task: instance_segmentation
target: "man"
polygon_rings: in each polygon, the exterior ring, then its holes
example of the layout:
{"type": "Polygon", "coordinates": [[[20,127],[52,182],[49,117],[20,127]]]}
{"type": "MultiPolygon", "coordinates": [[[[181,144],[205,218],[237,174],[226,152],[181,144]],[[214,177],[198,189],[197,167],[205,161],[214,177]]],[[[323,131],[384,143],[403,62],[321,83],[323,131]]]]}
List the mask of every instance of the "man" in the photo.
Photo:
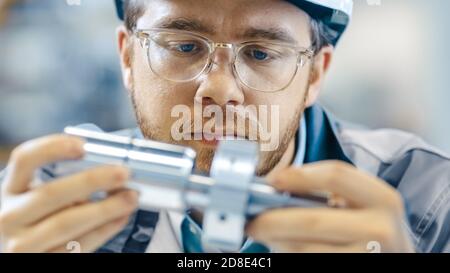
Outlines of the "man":
{"type": "MultiPolygon", "coordinates": [[[[450,159],[409,134],[393,130],[371,131],[344,126],[323,110],[316,102],[334,53],[334,47],[348,23],[351,12],[351,1],[341,0],[318,1],[314,0],[152,0],[148,1],[117,1],[119,15],[125,19],[125,25],[118,28],[118,42],[124,83],[131,97],[139,126],[138,130],[124,131],[119,133],[190,146],[198,152],[197,169],[204,172],[209,170],[217,142],[214,137],[224,137],[227,133],[216,134],[205,132],[205,126],[211,119],[216,124],[223,119],[211,115],[201,116],[201,131],[193,130],[189,122],[188,137],[175,138],[173,127],[177,121],[172,109],[182,104],[192,110],[197,106],[216,106],[222,109],[237,109],[241,106],[279,106],[277,123],[265,127],[258,114],[256,124],[264,129],[275,128],[270,135],[278,141],[275,149],[261,152],[261,160],[257,172],[268,179],[277,189],[297,194],[319,191],[330,192],[332,196],[329,208],[287,208],[268,211],[249,222],[246,228],[247,239],[240,252],[366,252],[372,250],[387,252],[446,252],[450,250],[449,237],[450,159]]],[[[202,215],[196,211],[182,215],[166,212],[156,213],[139,211],[135,213],[137,194],[125,189],[129,171],[117,166],[104,166],[67,177],[54,178],[55,183],[33,186],[35,181],[50,173],[35,175],[40,166],[66,159],[76,159],[82,157],[82,140],[62,135],[56,135],[30,141],[20,146],[13,152],[3,180],[0,218],[3,252],[65,252],[68,241],[78,241],[82,251],[121,252],[202,252],[201,227],[197,224],[202,215]],[[111,193],[103,201],[89,202],[89,196],[100,189],[111,193]]],[[[231,132],[231,136],[249,138],[250,121],[241,133],[231,132]]],[[[236,122],[234,118],[220,125],[226,127],[236,122]]],[[[243,116],[251,120],[252,111],[243,116]]],[[[262,143],[262,136],[257,134],[256,140],[262,143]]]]}

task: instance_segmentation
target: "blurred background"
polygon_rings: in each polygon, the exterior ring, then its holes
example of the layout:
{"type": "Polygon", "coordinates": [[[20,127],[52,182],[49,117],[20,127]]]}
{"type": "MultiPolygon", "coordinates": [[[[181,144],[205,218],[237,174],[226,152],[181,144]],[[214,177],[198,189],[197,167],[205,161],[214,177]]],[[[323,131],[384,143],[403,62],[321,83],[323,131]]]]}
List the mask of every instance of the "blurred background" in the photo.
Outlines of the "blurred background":
{"type": "MultiPolygon", "coordinates": [[[[0,165],[5,162],[12,147],[28,139],[60,131],[67,125],[91,122],[108,131],[135,126],[130,103],[122,84],[115,40],[115,28],[120,22],[116,19],[113,0],[0,0],[0,165]]],[[[447,87],[450,83],[450,52],[447,46],[450,42],[449,18],[450,0],[355,0],[354,16],[351,25],[338,46],[329,77],[321,98],[322,103],[339,117],[354,122],[361,123],[371,128],[388,127],[398,128],[416,133],[432,144],[450,153],[450,106],[450,94],[447,87]]]]}

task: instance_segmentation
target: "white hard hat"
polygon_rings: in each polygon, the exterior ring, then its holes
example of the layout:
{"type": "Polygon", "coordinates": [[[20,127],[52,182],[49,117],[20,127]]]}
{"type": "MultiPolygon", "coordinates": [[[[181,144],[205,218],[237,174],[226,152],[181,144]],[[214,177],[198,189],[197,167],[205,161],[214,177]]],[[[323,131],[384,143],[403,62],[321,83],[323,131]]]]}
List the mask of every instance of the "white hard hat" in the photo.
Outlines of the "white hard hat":
{"type": "MultiPolygon", "coordinates": [[[[353,0],[285,0],[291,3],[308,13],[311,17],[324,23],[327,28],[327,33],[330,38],[333,45],[337,45],[336,44],[349,23],[352,14],[353,6],[353,0]]],[[[128,0],[115,0],[118,16],[122,21],[124,18],[124,3],[128,0]]]]}
{"type": "Polygon", "coordinates": [[[349,23],[351,18],[353,7],[353,0],[286,0],[295,5],[307,13],[313,18],[322,22],[323,22],[326,27],[327,34],[331,39],[332,44],[335,46],[342,34],[345,30],[349,23]]]}

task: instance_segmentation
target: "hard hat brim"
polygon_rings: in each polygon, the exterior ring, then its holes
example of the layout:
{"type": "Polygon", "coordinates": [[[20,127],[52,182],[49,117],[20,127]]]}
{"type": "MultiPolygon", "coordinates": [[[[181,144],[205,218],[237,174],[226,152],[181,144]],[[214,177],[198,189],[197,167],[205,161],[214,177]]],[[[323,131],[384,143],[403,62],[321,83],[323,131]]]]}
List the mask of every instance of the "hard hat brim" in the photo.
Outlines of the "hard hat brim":
{"type": "Polygon", "coordinates": [[[307,13],[311,17],[324,23],[328,27],[327,31],[333,45],[336,45],[349,23],[351,18],[353,7],[353,0],[286,0],[295,5],[307,13]]]}

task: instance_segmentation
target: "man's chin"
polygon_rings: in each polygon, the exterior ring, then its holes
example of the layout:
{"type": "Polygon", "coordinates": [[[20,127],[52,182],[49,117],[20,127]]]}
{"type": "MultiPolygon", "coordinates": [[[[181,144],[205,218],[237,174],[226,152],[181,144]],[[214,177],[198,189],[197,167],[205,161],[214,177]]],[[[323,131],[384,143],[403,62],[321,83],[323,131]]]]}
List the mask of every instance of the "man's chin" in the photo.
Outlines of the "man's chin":
{"type": "Polygon", "coordinates": [[[198,171],[202,173],[209,174],[209,173],[214,156],[217,145],[206,144],[201,142],[202,141],[189,141],[188,146],[195,150],[197,154],[195,166],[197,170],[198,171]]]}

